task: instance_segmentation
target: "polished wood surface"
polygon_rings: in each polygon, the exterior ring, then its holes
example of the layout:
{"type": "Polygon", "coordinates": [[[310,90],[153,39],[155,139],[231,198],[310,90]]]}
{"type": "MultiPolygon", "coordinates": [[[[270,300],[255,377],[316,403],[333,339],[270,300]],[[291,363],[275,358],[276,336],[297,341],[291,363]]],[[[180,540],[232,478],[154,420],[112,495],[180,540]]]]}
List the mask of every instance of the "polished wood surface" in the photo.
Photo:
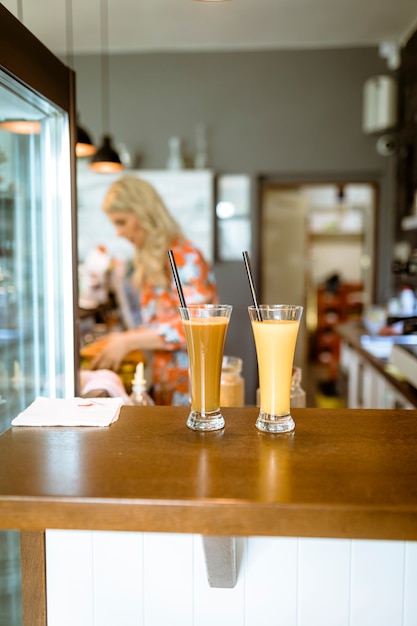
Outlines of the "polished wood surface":
{"type": "Polygon", "coordinates": [[[0,436],[0,527],[30,530],[58,528],[177,532],[188,532],[225,536],[266,535],[417,540],[417,411],[293,409],[297,429],[291,435],[268,435],[260,433],[255,428],[257,408],[225,408],[226,429],[217,433],[195,433],[185,426],[188,410],[183,407],[123,407],[119,421],[107,428],[15,427],[0,436]]]}

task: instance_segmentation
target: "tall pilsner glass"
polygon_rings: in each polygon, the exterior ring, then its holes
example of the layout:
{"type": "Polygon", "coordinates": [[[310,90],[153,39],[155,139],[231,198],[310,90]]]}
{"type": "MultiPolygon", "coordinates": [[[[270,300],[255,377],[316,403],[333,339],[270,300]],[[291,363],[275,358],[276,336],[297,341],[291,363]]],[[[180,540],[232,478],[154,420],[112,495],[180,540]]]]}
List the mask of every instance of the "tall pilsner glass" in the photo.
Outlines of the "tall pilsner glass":
{"type": "Polygon", "coordinates": [[[255,342],[258,364],[260,391],[260,412],[255,426],[263,432],[278,433],[291,431],[296,427],[290,412],[290,400],[292,372],[294,355],[300,320],[302,315],[303,307],[295,305],[259,305],[258,309],[253,306],[248,307],[255,342]]]}
{"type": "Polygon", "coordinates": [[[189,369],[191,400],[191,410],[186,424],[191,430],[206,431],[218,430],[224,427],[225,422],[220,409],[220,382],[223,356],[226,334],[233,306],[227,305],[203,304],[201,305],[191,305],[179,308],[184,327],[189,359],[189,369]]]}

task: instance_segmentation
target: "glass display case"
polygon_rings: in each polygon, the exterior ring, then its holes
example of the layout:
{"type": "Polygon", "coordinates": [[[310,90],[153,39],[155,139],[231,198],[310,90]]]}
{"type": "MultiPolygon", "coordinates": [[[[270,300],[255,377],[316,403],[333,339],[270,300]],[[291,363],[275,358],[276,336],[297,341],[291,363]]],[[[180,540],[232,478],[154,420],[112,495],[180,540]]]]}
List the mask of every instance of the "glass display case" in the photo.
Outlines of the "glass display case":
{"type": "MultiPolygon", "coordinates": [[[[76,309],[76,251],[74,125],[74,73],[57,59],[0,4],[0,177],[0,433],[8,428],[12,419],[38,396],[64,397],[76,393],[78,363],[76,309]]],[[[21,625],[19,534],[12,531],[0,532],[0,624],[21,625]]]]}

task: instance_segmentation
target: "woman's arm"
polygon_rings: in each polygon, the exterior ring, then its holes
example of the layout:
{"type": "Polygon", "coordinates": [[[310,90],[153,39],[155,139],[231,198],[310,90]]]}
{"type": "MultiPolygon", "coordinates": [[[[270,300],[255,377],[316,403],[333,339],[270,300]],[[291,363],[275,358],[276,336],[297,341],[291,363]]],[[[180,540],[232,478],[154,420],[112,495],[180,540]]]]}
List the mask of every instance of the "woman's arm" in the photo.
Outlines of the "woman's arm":
{"type": "Polygon", "coordinates": [[[125,356],[130,352],[134,350],[141,350],[146,351],[167,349],[166,344],[154,328],[138,327],[140,328],[109,334],[106,338],[106,347],[90,362],[90,369],[109,369],[118,371],[125,356]]]}

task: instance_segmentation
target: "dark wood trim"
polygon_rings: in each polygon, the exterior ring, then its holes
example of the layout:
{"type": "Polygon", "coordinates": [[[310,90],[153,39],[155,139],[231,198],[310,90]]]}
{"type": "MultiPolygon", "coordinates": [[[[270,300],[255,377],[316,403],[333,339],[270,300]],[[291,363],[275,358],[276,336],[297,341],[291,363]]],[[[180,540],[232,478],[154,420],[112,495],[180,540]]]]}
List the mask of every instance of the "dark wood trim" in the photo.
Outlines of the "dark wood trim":
{"type": "Polygon", "coordinates": [[[70,83],[67,77],[69,69],[55,56],[18,20],[0,3],[0,39],[1,43],[0,66],[11,75],[62,108],[68,111],[70,98],[70,83]]]}

